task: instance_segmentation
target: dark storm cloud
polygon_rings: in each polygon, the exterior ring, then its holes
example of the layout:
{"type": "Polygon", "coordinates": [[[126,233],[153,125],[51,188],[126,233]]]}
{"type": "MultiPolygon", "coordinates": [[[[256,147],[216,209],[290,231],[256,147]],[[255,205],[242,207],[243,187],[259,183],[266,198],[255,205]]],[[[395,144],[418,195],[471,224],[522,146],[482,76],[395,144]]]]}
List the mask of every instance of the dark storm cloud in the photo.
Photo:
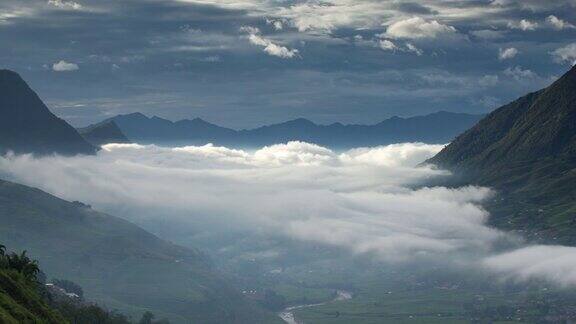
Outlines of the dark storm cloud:
{"type": "Polygon", "coordinates": [[[224,125],[241,128],[303,116],[322,122],[370,122],[396,115],[413,115],[445,110],[483,113],[524,93],[544,86],[566,69],[573,59],[571,50],[575,32],[576,14],[569,10],[575,1],[554,2],[498,0],[490,1],[379,1],[374,0],[273,2],[268,0],[96,1],[27,1],[5,0],[0,5],[0,37],[5,45],[0,48],[0,59],[5,67],[19,71],[59,115],[80,126],[114,114],[140,111],[174,119],[199,116],[224,125]],[[516,56],[503,60],[498,55],[511,47],[516,56]]]}

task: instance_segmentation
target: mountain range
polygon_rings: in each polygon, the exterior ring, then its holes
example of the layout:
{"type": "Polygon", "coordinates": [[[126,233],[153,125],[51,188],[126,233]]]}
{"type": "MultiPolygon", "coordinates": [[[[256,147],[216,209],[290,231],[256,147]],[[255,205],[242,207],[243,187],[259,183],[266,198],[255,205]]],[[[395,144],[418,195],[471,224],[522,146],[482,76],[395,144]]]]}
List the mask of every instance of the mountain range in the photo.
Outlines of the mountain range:
{"type": "Polygon", "coordinates": [[[472,128],[456,138],[453,142],[428,162],[455,172],[459,183],[470,183],[494,187],[500,192],[498,199],[491,204],[490,209],[495,214],[494,220],[497,225],[504,228],[524,231],[536,239],[542,237],[566,244],[576,244],[576,162],[576,66],[547,88],[527,95],[494,111],[472,128]]]}
{"type": "Polygon", "coordinates": [[[115,116],[98,124],[89,126],[88,129],[97,127],[114,122],[130,141],[147,144],[182,145],[203,145],[209,143],[220,145],[244,148],[254,148],[292,141],[303,141],[337,149],[345,149],[357,147],[375,146],[403,142],[447,143],[460,133],[471,127],[484,116],[459,113],[443,112],[438,112],[433,114],[408,118],[394,117],[374,125],[346,125],[339,123],[327,125],[319,125],[302,118],[253,129],[241,130],[236,130],[215,125],[198,118],[190,120],[182,120],[174,122],[158,117],[148,117],[141,113],[136,113],[115,116]]]}

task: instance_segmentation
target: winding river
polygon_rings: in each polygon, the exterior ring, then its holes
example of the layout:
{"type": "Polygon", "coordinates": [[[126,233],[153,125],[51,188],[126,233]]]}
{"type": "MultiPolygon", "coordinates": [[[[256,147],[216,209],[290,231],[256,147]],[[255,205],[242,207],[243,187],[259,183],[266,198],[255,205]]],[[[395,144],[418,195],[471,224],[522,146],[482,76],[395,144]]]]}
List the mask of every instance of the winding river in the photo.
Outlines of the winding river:
{"type": "Polygon", "coordinates": [[[323,305],[332,302],[337,301],[348,300],[354,298],[351,292],[343,290],[337,290],[337,294],[335,298],[331,301],[322,303],[310,304],[300,305],[289,307],[280,312],[278,316],[288,324],[304,324],[304,322],[296,320],[294,314],[294,310],[311,307],[323,305]]]}

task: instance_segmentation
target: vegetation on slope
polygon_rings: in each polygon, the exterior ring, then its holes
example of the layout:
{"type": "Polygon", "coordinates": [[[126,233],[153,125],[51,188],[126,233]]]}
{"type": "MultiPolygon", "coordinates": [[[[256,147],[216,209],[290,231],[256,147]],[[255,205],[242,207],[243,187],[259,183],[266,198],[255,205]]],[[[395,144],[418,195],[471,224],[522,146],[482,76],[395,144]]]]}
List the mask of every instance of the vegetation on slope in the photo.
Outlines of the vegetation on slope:
{"type": "Polygon", "coordinates": [[[471,183],[493,187],[500,191],[499,197],[488,206],[495,216],[494,223],[501,228],[520,231],[531,239],[553,241],[566,244],[576,244],[576,194],[576,66],[549,87],[528,95],[493,112],[473,128],[461,135],[429,162],[456,172],[459,177],[459,184],[471,183]]]}
{"type": "MultiPolygon", "coordinates": [[[[45,276],[40,270],[37,261],[30,259],[25,251],[18,253],[7,253],[4,246],[0,244],[0,323],[6,324],[19,323],[50,324],[54,323],[89,324],[132,324],[129,318],[114,311],[110,312],[103,309],[97,305],[86,302],[82,299],[82,288],[73,282],[66,280],[53,280],[54,284],[49,286],[44,284],[45,276]],[[66,294],[78,291],[80,295],[72,297],[66,294]]],[[[166,320],[155,321],[152,312],[145,312],[138,323],[147,324],[169,324],[166,320]]]]}
{"type": "Polygon", "coordinates": [[[0,237],[7,244],[21,250],[26,249],[40,261],[43,268],[50,276],[69,279],[81,285],[87,298],[112,309],[118,309],[123,313],[136,317],[149,310],[162,318],[167,318],[174,323],[189,322],[212,323],[273,323],[276,319],[273,314],[262,311],[248,302],[220,276],[204,255],[196,251],[180,247],[162,240],[127,221],[94,211],[86,205],[64,201],[39,190],[0,180],[0,237]]]}
{"type": "Polygon", "coordinates": [[[37,274],[40,272],[37,263],[29,259],[24,252],[21,254],[12,253],[6,255],[4,246],[0,245],[0,322],[8,324],[29,323],[66,323],[64,319],[58,312],[53,310],[47,305],[38,292],[37,274]]]}

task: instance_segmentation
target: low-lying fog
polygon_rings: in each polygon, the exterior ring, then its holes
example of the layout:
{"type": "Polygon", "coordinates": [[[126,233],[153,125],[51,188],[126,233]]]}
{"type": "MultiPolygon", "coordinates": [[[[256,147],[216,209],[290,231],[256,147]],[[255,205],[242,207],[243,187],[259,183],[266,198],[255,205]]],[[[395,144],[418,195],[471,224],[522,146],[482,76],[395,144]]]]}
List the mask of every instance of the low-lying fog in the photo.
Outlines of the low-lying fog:
{"type": "Polygon", "coordinates": [[[339,153],[309,143],[292,142],[263,148],[253,152],[210,146],[169,148],[151,145],[123,144],[107,144],[97,156],[59,157],[8,156],[0,158],[0,171],[5,178],[42,189],[68,200],[77,200],[90,204],[96,209],[133,220],[139,223],[174,229],[179,235],[189,232],[201,236],[203,231],[261,233],[302,242],[331,246],[386,262],[409,262],[422,259],[444,260],[447,264],[480,268],[517,280],[536,278],[547,279],[562,285],[576,284],[576,248],[553,246],[521,246],[518,239],[485,225],[490,215],[482,208],[482,202],[496,194],[487,188],[467,187],[454,189],[422,186],[435,178],[448,176],[447,172],[418,165],[439,151],[443,146],[413,143],[399,144],[382,147],[357,149],[339,153]]]}

